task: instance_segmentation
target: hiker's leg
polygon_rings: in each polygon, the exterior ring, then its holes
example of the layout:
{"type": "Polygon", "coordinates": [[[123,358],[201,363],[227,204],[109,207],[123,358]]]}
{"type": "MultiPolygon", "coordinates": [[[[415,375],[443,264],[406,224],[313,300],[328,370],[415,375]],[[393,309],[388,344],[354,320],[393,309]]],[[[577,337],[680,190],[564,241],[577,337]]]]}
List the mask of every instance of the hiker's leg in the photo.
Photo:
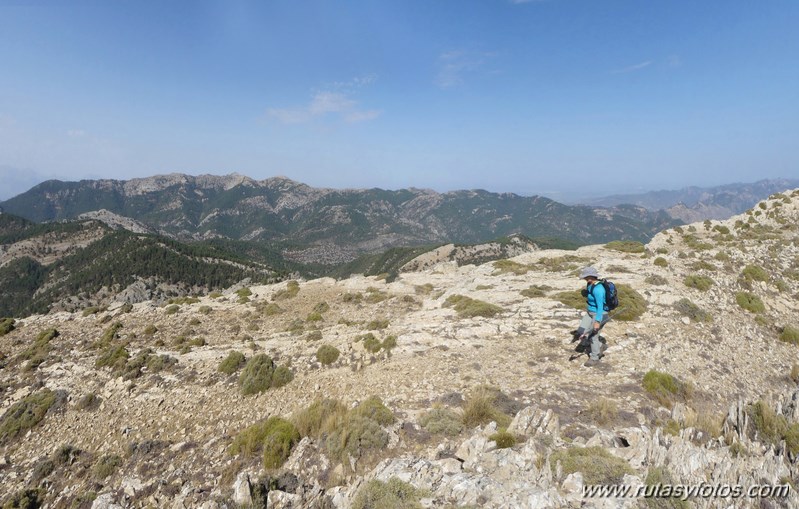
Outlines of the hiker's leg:
{"type": "Polygon", "coordinates": [[[590,359],[596,360],[600,359],[602,343],[600,340],[600,337],[598,333],[595,333],[591,338],[591,350],[589,355],[590,359]]]}
{"type": "Polygon", "coordinates": [[[576,333],[579,337],[587,331],[591,329],[593,322],[593,317],[589,313],[585,313],[582,317],[576,333]]]}

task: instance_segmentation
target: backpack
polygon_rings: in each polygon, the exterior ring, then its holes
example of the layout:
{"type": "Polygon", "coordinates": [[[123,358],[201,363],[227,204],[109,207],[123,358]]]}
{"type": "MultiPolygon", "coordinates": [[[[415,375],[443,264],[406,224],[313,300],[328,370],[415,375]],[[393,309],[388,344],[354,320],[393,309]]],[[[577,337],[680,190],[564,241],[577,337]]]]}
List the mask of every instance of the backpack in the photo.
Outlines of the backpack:
{"type": "Polygon", "coordinates": [[[605,290],[605,298],[604,309],[607,311],[611,311],[619,306],[619,302],[617,290],[616,285],[612,282],[605,279],[601,279],[600,282],[605,290]]]}

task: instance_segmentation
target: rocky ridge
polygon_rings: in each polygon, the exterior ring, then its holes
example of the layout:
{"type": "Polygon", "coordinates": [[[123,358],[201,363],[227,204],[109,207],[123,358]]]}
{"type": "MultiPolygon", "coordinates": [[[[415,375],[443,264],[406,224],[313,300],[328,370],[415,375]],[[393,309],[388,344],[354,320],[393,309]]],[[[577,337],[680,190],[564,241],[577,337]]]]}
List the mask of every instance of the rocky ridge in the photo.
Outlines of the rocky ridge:
{"type": "MultiPolygon", "coordinates": [[[[120,303],[93,314],[59,312],[18,320],[0,342],[3,423],[14,405],[48,389],[56,399],[41,421],[25,433],[0,441],[0,480],[4,503],[23,491],[36,489],[54,507],[233,507],[238,503],[275,507],[351,507],[372,481],[398,479],[419,489],[418,505],[429,507],[641,507],[643,498],[584,498],[582,489],[595,480],[589,467],[574,470],[570,453],[587,450],[620,467],[619,482],[634,487],[653,483],[655,473],[675,483],[786,484],[797,480],[796,453],[790,433],[771,437],[760,424],[766,408],[775,422],[798,423],[795,367],[799,352],[786,333],[795,327],[799,286],[799,189],[771,197],[741,216],[665,230],[640,251],[593,244],[574,251],[544,250],[525,253],[506,261],[461,267],[450,261],[403,273],[393,282],[361,276],[229,288],[226,292],[161,306],[149,301],[126,308],[120,303]],[[351,455],[341,463],[330,453],[324,439],[304,436],[281,468],[264,470],[259,459],[230,455],[231,442],[245,428],[270,416],[289,417],[321,397],[335,398],[351,406],[377,394],[397,420],[383,426],[388,441],[379,453],[351,455]],[[638,293],[647,307],[634,321],[612,321],[604,330],[610,349],[598,368],[584,368],[570,339],[581,312],[561,301],[580,287],[574,271],[587,264],[638,293]],[[219,363],[234,349],[251,358],[262,352],[293,372],[292,382],[248,397],[239,392],[237,376],[218,372],[219,363]],[[447,408],[460,416],[483,385],[501,393],[507,422],[487,422],[450,435],[429,431],[422,423],[432,408],[447,408]],[[111,324],[119,322],[112,344],[124,345],[132,358],[149,348],[178,362],[157,372],[143,369],[133,378],[96,364],[102,352],[97,347],[111,324]],[[644,376],[655,369],[693,387],[673,400],[658,399],[644,388],[644,376]],[[459,295],[498,306],[494,316],[465,316],[449,303],[459,295]],[[26,354],[42,331],[58,330],[41,362],[34,366],[26,354]],[[342,353],[331,365],[322,365],[315,354],[322,343],[334,346],[342,353]],[[395,337],[396,348],[370,351],[364,336],[370,333],[382,342],[395,337]],[[514,437],[514,446],[500,449],[495,434],[502,428],[514,437]],[[63,464],[54,461],[65,445],[81,453],[63,464]],[[104,458],[117,458],[115,468],[104,478],[97,470],[104,458]],[[603,417],[597,402],[615,411],[603,417]],[[46,461],[57,464],[47,474],[46,461]]],[[[689,499],[697,507],[799,507],[799,499],[793,491],[787,498],[689,499]]]]}

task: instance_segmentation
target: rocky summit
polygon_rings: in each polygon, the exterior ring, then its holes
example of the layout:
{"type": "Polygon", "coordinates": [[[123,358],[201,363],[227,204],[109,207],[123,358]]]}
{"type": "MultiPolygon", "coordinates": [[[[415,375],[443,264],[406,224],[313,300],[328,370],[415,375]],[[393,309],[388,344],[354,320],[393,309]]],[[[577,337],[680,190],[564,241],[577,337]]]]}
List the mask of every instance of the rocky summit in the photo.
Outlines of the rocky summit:
{"type": "Polygon", "coordinates": [[[538,250],[476,266],[426,259],[407,264],[396,280],[359,276],[246,286],[159,303],[150,301],[0,320],[0,395],[0,499],[4,507],[336,508],[413,507],[547,508],[552,507],[799,507],[797,457],[799,448],[799,189],[773,195],[747,212],[724,221],[707,221],[664,230],[646,244],[624,240],[570,251],[538,250]],[[577,272],[588,264],[618,285],[621,303],[603,332],[608,347],[599,365],[588,368],[572,337],[584,304],[577,272]],[[597,496],[590,490],[611,486],[630,489],[597,496]]]}

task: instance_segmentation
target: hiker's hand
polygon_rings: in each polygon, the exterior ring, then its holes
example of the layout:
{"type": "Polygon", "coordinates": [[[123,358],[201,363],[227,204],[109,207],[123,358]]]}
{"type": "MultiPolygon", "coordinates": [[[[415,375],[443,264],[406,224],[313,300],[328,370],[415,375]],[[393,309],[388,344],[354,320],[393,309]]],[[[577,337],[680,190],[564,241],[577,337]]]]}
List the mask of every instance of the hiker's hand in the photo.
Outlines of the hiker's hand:
{"type": "Polygon", "coordinates": [[[600,323],[595,321],[593,324],[593,328],[594,330],[598,330],[600,327],[600,323]]]}

